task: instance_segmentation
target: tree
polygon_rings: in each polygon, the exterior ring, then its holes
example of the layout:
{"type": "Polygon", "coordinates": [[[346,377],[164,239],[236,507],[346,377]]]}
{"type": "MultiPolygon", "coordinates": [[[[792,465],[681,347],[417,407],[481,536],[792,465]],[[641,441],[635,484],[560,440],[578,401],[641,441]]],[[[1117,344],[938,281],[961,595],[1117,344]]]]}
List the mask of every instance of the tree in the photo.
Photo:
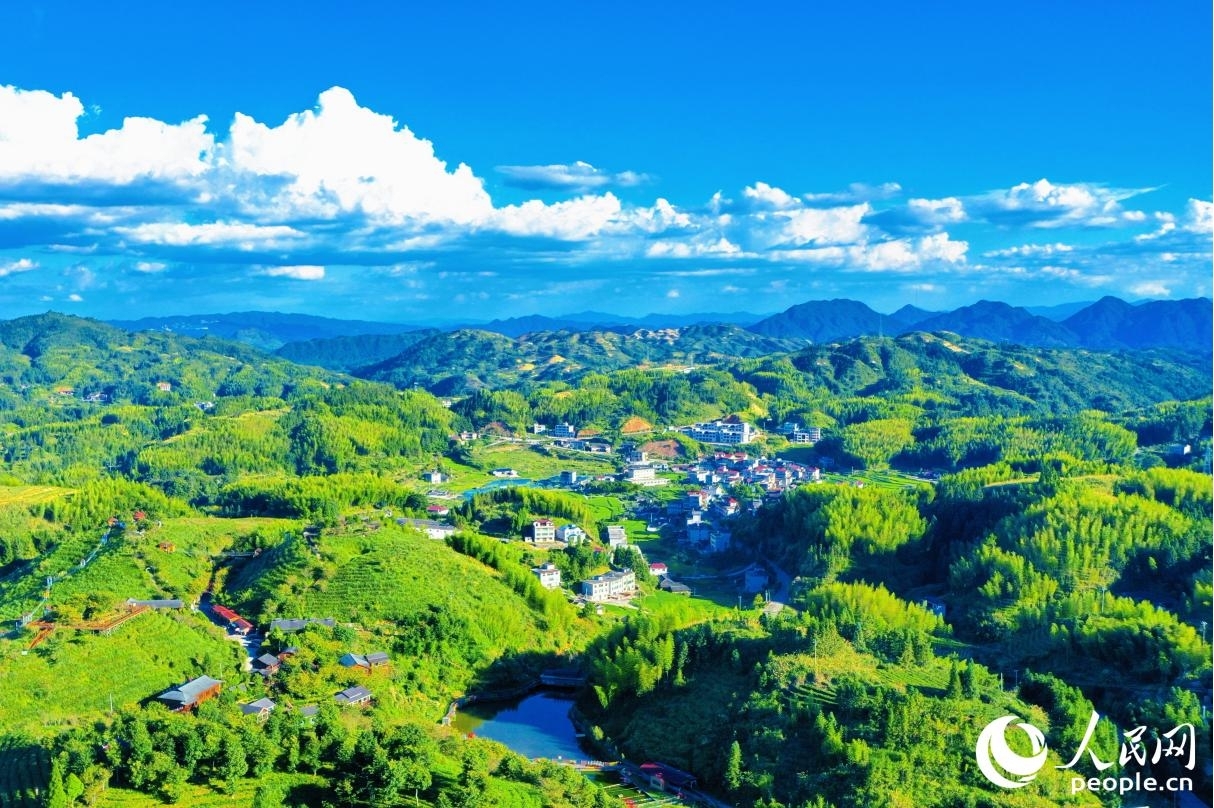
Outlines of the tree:
{"type": "Polygon", "coordinates": [[[739,741],[735,739],[731,744],[723,778],[725,786],[731,793],[737,791],[743,783],[742,754],[739,741]]]}
{"type": "Polygon", "coordinates": [[[69,802],[64,782],[62,761],[56,758],[52,763],[45,801],[46,808],[68,808],[69,802]]]}
{"type": "Polygon", "coordinates": [[[229,732],[224,735],[221,742],[217,768],[217,772],[223,783],[223,788],[226,793],[234,793],[236,786],[236,782],[247,773],[249,767],[245,750],[238,736],[229,732]]]}
{"type": "Polygon", "coordinates": [[[259,785],[254,794],[251,808],[282,808],[286,795],[281,785],[274,782],[268,782],[259,785]]]}

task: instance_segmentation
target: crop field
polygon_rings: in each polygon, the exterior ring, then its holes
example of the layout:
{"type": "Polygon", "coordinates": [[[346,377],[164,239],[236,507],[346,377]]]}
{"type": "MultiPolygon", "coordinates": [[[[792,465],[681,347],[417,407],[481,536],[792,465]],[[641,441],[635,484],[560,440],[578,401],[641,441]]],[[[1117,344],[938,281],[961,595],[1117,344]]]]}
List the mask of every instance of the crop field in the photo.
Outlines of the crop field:
{"type": "Polygon", "coordinates": [[[26,506],[38,504],[51,501],[65,495],[72,493],[72,489],[50,486],[0,486],[0,507],[13,505],[26,506]]]}
{"type": "Polygon", "coordinates": [[[624,504],[618,498],[611,496],[595,495],[587,498],[588,505],[595,521],[602,525],[623,518],[625,510],[624,504]]]}
{"type": "Polygon", "coordinates": [[[479,616],[471,631],[485,637],[488,644],[500,648],[508,637],[539,637],[528,611],[518,609],[516,597],[491,568],[451,551],[444,544],[389,525],[375,533],[373,543],[356,536],[326,536],[321,540],[326,552],[350,557],[330,578],[316,583],[301,595],[303,614],[336,617],[340,622],[353,621],[368,627],[376,621],[409,618],[441,601],[464,614],[479,616]],[[439,600],[437,592],[447,593],[439,600]],[[442,582],[441,590],[434,582],[442,582]]]}
{"type": "Polygon", "coordinates": [[[114,709],[132,706],[203,672],[220,679],[231,678],[239,671],[238,645],[221,638],[219,630],[196,615],[180,612],[169,614],[152,611],[142,614],[106,636],[60,629],[34,651],[27,651],[28,638],[0,642],[0,714],[15,717],[5,729],[11,732],[22,731],[37,735],[94,719],[108,711],[112,697],[114,709]]]}
{"type": "Polygon", "coordinates": [[[235,538],[259,531],[274,539],[286,532],[298,531],[301,523],[291,520],[260,518],[222,519],[207,517],[188,517],[169,520],[159,527],[150,530],[138,543],[138,555],[141,569],[150,567],[161,594],[165,596],[177,596],[189,601],[198,597],[206,588],[212,569],[212,557],[231,546],[235,538]]]}
{"type": "Polygon", "coordinates": [[[843,484],[860,484],[889,489],[902,489],[908,486],[917,486],[928,485],[924,481],[901,472],[890,470],[877,471],[871,470],[862,470],[845,474],[830,472],[826,472],[822,474],[823,481],[828,483],[843,484]]]}
{"type": "Polygon", "coordinates": [[[7,735],[0,738],[0,808],[40,808],[44,803],[41,793],[45,791],[49,770],[49,762],[46,750],[27,739],[16,736],[7,735]]]}
{"type": "Polygon", "coordinates": [[[679,595],[659,591],[639,599],[635,603],[642,611],[672,616],[678,625],[687,625],[704,620],[731,614],[734,610],[713,600],[696,596],[679,595]]]}
{"type": "Polygon", "coordinates": [[[566,470],[576,471],[581,475],[612,474],[616,469],[614,462],[603,455],[547,449],[541,452],[513,442],[494,446],[478,447],[474,452],[474,459],[485,469],[504,467],[516,469],[520,477],[538,481],[555,476],[566,470]]]}

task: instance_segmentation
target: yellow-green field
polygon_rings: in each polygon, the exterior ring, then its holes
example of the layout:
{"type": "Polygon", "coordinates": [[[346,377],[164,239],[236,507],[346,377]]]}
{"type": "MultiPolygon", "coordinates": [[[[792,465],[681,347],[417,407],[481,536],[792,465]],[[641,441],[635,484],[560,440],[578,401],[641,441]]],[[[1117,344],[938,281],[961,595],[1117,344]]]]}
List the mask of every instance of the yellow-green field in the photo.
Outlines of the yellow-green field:
{"type": "Polygon", "coordinates": [[[25,506],[39,504],[51,501],[65,495],[72,493],[72,489],[50,486],[0,486],[0,507],[12,505],[21,505],[25,506]]]}

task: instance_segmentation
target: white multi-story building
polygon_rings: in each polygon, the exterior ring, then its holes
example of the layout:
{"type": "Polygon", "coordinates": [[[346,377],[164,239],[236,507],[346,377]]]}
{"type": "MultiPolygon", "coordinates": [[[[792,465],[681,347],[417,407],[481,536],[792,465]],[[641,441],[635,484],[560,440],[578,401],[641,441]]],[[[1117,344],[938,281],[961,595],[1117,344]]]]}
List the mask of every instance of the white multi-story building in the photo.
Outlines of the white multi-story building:
{"type": "Polygon", "coordinates": [[[531,569],[532,573],[537,576],[541,585],[545,588],[550,589],[555,589],[560,587],[561,583],[561,573],[559,569],[549,562],[545,564],[531,569]]]}
{"type": "Polygon", "coordinates": [[[755,429],[747,422],[736,422],[716,421],[709,423],[696,423],[684,429],[690,437],[703,443],[735,445],[750,443],[756,436],[755,429]]]}
{"type": "Polygon", "coordinates": [[[577,429],[568,423],[561,423],[556,425],[552,428],[551,433],[555,438],[575,438],[577,435],[577,429]]]}
{"type": "Polygon", "coordinates": [[[569,544],[576,544],[586,539],[586,533],[580,526],[573,524],[567,524],[557,528],[556,535],[559,540],[569,544]]]}
{"type": "Polygon", "coordinates": [[[555,523],[549,519],[539,519],[532,522],[532,537],[534,541],[555,541],[557,533],[555,523]]]}
{"type": "Polygon", "coordinates": [[[610,525],[605,528],[605,531],[608,547],[612,549],[619,547],[627,546],[628,542],[625,528],[620,525],[610,525]]]}
{"type": "Polygon", "coordinates": [[[588,601],[603,601],[619,595],[630,594],[636,591],[635,573],[631,570],[615,571],[593,577],[582,582],[581,588],[582,594],[588,601]]]}

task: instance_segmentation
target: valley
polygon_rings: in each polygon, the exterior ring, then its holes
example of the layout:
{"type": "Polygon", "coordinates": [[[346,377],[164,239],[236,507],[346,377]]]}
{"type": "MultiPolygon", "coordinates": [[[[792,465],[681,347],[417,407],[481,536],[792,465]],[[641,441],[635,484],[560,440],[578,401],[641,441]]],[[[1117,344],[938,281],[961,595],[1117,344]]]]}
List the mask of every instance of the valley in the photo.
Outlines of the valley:
{"type": "MultiPolygon", "coordinates": [[[[851,334],[820,306],[790,310],[781,322],[524,333],[378,331],[369,322],[273,345],[281,320],[245,314],[236,326],[262,329],[252,342],[134,329],[52,313],[0,323],[0,729],[0,806],[252,805],[621,806],[619,775],[586,775],[468,723],[444,724],[452,702],[474,695],[513,692],[556,670],[581,685],[567,696],[586,758],[612,763],[653,801],[800,808],[888,805],[1099,805],[1097,795],[1071,792],[1068,762],[1083,742],[1098,760],[1118,760],[1127,730],[1193,726],[1196,761],[1209,761],[1211,622],[1210,368],[1208,351],[1187,350],[1179,313],[1151,346],[1126,341],[1158,317],[1101,301],[1057,326],[1106,336],[1076,343],[1027,320],[982,338],[925,311],[899,329],[851,334]],[[1050,764],[1025,788],[1002,792],[973,767],[978,729],[1010,713],[1043,730],[1050,764]]],[[[1209,790],[1210,769],[1165,755],[1144,770],[1209,790]]],[[[1086,756],[1074,771],[1097,775],[1086,756]]]]}

